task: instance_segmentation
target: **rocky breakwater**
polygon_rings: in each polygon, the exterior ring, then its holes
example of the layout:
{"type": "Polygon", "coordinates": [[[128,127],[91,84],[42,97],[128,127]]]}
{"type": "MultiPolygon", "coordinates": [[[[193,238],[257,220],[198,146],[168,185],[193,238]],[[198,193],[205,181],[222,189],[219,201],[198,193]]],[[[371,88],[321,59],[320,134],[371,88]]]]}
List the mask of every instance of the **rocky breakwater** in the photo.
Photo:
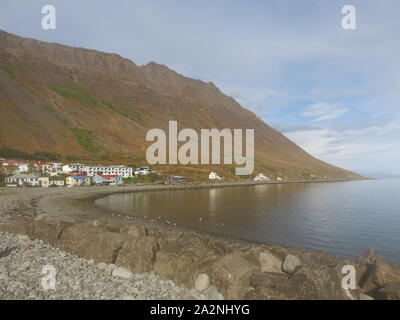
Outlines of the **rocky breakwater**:
{"type": "Polygon", "coordinates": [[[351,299],[357,300],[370,299],[400,299],[400,267],[378,258],[373,251],[368,251],[356,261],[351,261],[319,251],[313,251],[256,244],[187,231],[175,230],[159,227],[146,227],[141,221],[128,224],[105,220],[75,224],[62,222],[41,215],[33,219],[25,217],[17,217],[0,226],[0,230],[8,232],[27,235],[32,239],[38,239],[54,247],[97,264],[103,264],[121,267],[133,274],[153,274],[163,281],[171,281],[178,286],[189,288],[185,295],[174,295],[178,298],[193,299],[351,299]],[[348,264],[356,269],[356,288],[347,290],[342,289],[342,268],[348,264]]]}

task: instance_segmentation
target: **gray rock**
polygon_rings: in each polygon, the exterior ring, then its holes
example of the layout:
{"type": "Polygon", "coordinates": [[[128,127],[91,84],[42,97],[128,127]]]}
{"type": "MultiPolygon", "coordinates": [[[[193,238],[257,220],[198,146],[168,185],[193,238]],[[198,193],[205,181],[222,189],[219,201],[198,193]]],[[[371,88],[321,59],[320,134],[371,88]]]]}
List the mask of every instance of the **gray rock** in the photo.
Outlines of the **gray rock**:
{"type": "Polygon", "coordinates": [[[264,251],[259,253],[258,260],[261,266],[261,272],[267,272],[280,273],[281,271],[282,261],[267,250],[264,251]]]}
{"type": "Polygon", "coordinates": [[[368,295],[362,294],[363,293],[359,294],[359,300],[374,300],[374,298],[368,295]]]}
{"type": "Polygon", "coordinates": [[[206,295],[208,300],[219,300],[220,298],[220,294],[218,290],[214,285],[210,285],[208,289],[205,292],[206,295]]]}
{"type": "Polygon", "coordinates": [[[301,263],[298,257],[293,255],[287,255],[284,262],[282,266],[282,270],[286,273],[289,274],[293,274],[297,267],[301,265],[301,263]]]}
{"type": "Polygon", "coordinates": [[[112,271],[112,275],[116,277],[118,277],[128,279],[132,278],[133,276],[132,272],[122,267],[117,267],[112,271]]]}
{"type": "Polygon", "coordinates": [[[0,263],[0,279],[5,280],[8,276],[7,270],[5,266],[3,265],[5,264],[0,263]]]}
{"type": "Polygon", "coordinates": [[[386,285],[378,291],[379,297],[380,299],[389,300],[400,300],[400,281],[396,281],[398,282],[393,282],[386,285]]]}
{"type": "Polygon", "coordinates": [[[210,285],[210,280],[208,275],[204,273],[198,276],[195,281],[195,288],[200,292],[202,292],[208,289],[210,285]]]}

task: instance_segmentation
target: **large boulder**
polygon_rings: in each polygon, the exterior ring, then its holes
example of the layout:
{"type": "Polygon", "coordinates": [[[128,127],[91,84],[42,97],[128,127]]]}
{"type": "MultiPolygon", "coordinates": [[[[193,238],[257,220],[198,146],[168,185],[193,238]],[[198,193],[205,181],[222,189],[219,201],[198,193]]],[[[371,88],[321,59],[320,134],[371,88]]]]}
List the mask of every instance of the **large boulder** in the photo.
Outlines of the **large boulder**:
{"type": "Polygon", "coordinates": [[[181,237],[166,241],[159,245],[162,247],[157,252],[154,267],[154,272],[158,274],[163,278],[170,279],[179,284],[183,284],[192,287],[197,276],[201,273],[208,273],[206,268],[214,263],[219,256],[218,252],[207,246],[208,242],[195,235],[182,235],[181,237]]]}
{"type": "Polygon", "coordinates": [[[204,273],[203,273],[199,275],[198,276],[195,281],[195,289],[199,291],[200,292],[202,292],[208,289],[210,285],[210,279],[208,275],[204,273]]]}
{"type": "Polygon", "coordinates": [[[260,263],[261,267],[261,272],[265,272],[280,273],[281,271],[282,265],[282,261],[271,253],[269,250],[265,250],[261,252],[260,252],[258,256],[258,262],[260,263]]]}
{"type": "Polygon", "coordinates": [[[92,259],[97,263],[101,262],[110,263],[115,263],[119,253],[128,237],[126,234],[107,231],[101,228],[96,228],[91,224],[84,223],[75,225],[68,228],[62,233],[58,243],[62,249],[71,253],[87,259],[92,259]]]}
{"type": "Polygon", "coordinates": [[[143,237],[148,235],[147,230],[143,224],[144,223],[135,223],[137,224],[130,225],[122,229],[122,233],[123,232],[134,237],[143,237]]]}
{"type": "Polygon", "coordinates": [[[294,273],[297,267],[299,267],[301,264],[300,259],[296,256],[292,255],[288,254],[290,255],[287,255],[282,266],[282,269],[285,273],[290,274],[294,273]]]}
{"type": "Polygon", "coordinates": [[[259,267],[256,265],[251,263],[247,260],[238,252],[234,252],[223,257],[215,262],[210,269],[212,282],[223,294],[226,299],[242,299],[243,297],[250,287],[249,280],[251,274],[258,271],[259,267]]]}
{"type": "Polygon", "coordinates": [[[255,273],[250,276],[249,283],[254,289],[250,291],[246,294],[245,298],[269,300],[280,299],[286,299],[295,300],[336,299],[345,300],[349,298],[341,286],[341,282],[342,276],[338,268],[323,267],[311,268],[303,266],[302,268],[296,270],[293,274],[287,275],[280,273],[255,273]]]}
{"type": "Polygon", "coordinates": [[[123,244],[121,249],[119,250],[115,264],[125,267],[131,270],[135,273],[141,273],[148,272],[152,271],[156,258],[156,252],[158,251],[159,247],[157,240],[153,237],[143,237],[129,236],[123,244]]]}
{"type": "Polygon", "coordinates": [[[398,282],[393,282],[386,285],[378,291],[378,297],[379,299],[390,300],[400,300],[400,281],[396,281],[398,282]]]}
{"type": "Polygon", "coordinates": [[[250,275],[249,281],[249,285],[254,288],[265,287],[274,288],[281,283],[288,280],[288,276],[283,273],[275,273],[257,272],[259,273],[254,273],[250,275]]]}
{"type": "Polygon", "coordinates": [[[365,260],[360,260],[357,266],[357,272],[363,272],[359,282],[360,286],[365,293],[375,295],[379,289],[393,282],[400,281],[400,267],[385,261],[379,258],[373,259],[368,259],[366,263],[365,260]]]}
{"type": "Polygon", "coordinates": [[[116,267],[118,268],[113,269],[112,274],[113,276],[122,278],[127,279],[129,279],[133,277],[133,273],[125,268],[121,267],[116,267]]]}

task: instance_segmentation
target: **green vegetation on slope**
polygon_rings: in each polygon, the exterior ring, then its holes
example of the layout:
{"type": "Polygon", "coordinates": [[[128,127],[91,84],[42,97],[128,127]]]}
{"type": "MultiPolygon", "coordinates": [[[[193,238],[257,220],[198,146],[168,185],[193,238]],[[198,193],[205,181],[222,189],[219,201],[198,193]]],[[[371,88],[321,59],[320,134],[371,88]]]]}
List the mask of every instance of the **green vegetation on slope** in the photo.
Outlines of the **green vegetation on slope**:
{"type": "Polygon", "coordinates": [[[1,65],[0,64],[0,69],[6,73],[10,78],[14,78],[14,74],[9,67],[8,67],[1,65]]]}
{"type": "Polygon", "coordinates": [[[80,102],[84,105],[90,107],[96,106],[97,105],[97,101],[85,90],[74,84],[70,84],[66,85],[61,85],[48,87],[52,90],[56,92],[60,95],[68,99],[71,99],[76,100],[80,102]]]}
{"type": "Polygon", "coordinates": [[[111,109],[115,112],[127,118],[136,122],[140,122],[141,120],[140,114],[137,112],[130,106],[118,103],[118,104],[105,101],[102,101],[103,104],[111,109]]]}
{"type": "Polygon", "coordinates": [[[13,148],[7,147],[0,147],[0,157],[8,159],[10,158],[13,159],[36,160],[47,161],[56,161],[61,159],[61,156],[59,154],[53,153],[46,151],[37,151],[33,153],[30,153],[18,150],[13,148]]]}
{"type": "Polygon", "coordinates": [[[102,150],[102,147],[95,142],[94,139],[94,135],[91,131],[84,129],[80,129],[74,128],[70,130],[73,132],[77,139],[80,145],[88,152],[92,153],[96,153],[102,150]]]}

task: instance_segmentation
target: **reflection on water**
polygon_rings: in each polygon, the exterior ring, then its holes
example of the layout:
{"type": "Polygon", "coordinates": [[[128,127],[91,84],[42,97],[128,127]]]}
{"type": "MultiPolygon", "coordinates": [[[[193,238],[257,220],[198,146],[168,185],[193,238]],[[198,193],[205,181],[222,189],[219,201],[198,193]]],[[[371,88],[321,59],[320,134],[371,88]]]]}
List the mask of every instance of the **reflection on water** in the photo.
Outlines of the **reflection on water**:
{"type": "Polygon", "coordinates": [[[400,186],[400,180],[380,180],[378,181],[361,181],[330,183],[265,185],[205,189],[115,194],[96,200],[96,204],[126,213],[173,221],[185,226],[240,238],[287,246],[326,250],[350,258],[358,256],[367,248],[375,248],[382,257],[400,263],[400,253],[398,246],[400,239],[400,198],[397,194],[400,186]]]}

